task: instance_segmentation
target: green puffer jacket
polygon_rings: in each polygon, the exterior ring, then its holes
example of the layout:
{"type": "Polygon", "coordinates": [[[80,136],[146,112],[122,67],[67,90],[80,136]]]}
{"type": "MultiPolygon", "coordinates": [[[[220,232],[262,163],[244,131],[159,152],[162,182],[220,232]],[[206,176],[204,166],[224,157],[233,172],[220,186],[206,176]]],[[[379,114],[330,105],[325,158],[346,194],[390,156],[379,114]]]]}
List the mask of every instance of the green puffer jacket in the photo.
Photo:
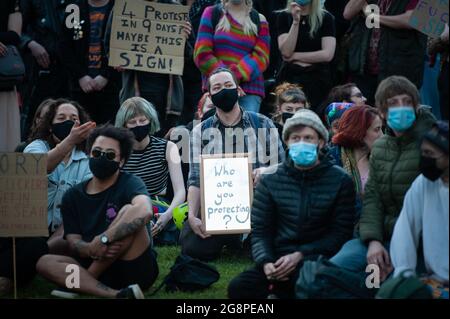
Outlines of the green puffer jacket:
{"type": "Polygon", "coordinates": [[[436,120],[430,111],[420,108],[417,115],[416,124],[401,137],[395,137],[392,132],[389,132],[375,143],[371,153],[369,179],[366,186],[362,212],[359,229],[361,240],[367,243],[373,240],[384,242],[389,241],[392,235],[395,223],[402,209],[404,197],[411,184],[419,174],[420,150],[419,144],[421,140],[422,135],[430,129],[436,120]]]}

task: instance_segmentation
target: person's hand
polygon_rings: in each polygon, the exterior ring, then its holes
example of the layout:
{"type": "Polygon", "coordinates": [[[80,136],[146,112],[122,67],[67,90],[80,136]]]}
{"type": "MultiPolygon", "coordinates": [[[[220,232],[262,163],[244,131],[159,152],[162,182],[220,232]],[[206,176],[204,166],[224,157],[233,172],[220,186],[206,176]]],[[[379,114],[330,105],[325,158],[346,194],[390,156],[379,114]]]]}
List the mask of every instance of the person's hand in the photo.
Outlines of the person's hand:
{"type": "Polygon", "coordinates": [[[275,273],[276,269],[273,263],[265,263],[263,269],[265,274],[268,280],[270,281],[274,279],[273,274],[275,273]]]}
{"type": "Polygon", "coordinates": [[[192,32],[192,26],[190,22],[184,22],[182,26],[182,33],[186,39],[188,39],[192,32]]]}
{"type": "Polygon", "coordinates": [[[92,83],[95,91],[100,91],[104,89],[108,83],[108,79],[100,75],[98,75],[93,79],[92,83]]]}
{"type": "Polygon", "coordinates": [[[160,214],[159,213],[157,222],[154,224],[151,231],[152,237],[156,236],[158,233],[162,232],[165,227],[166,227],[170,220],[171,219],[169,214],[165,213],[164,214],[160,214]]]}
{"type": "Polygon", "coordinates": [[[71,131],[66,139],[73,145],[77,145],[85,141],[90,134],[92,130],[96,128],[96,123],[91,121],[83,124],[81,126],[79,121],[76,121],[74,126],[72,127],[71,131]]]}
{"type": "Polygon", "coordinates": [[[8,49],[7,48],[1,41],[0,44],[0,57],[2,57],[6,55],[8,49]]]}
{"type": "Polygon", "coordinates": [[[102,243],[101,244],[100,236],[96,236],[88,245],[89,253],[90,257],[94,260],[99,260],[103,258],[106,254],[108,250],[108,246],[107,246],[102,243]]]}
{"type": "Polygon", "coordinates": [[[118,66],[119,67],[114,67],[114,70],[118,72],[125,72],[123,71],[127,70],[122,67],[118,66]]]}
{"type": "Polygon", "coordinates": [[[300,252],[294,252],[294,253],[286,255],[277,260],[274,264],[274,265],[276,269],[274,273],[272,274],[275,279],[279,281],[286,281],[288,280],[288,276],[295,270],[298,264],[303,258],[303,254],[300,252]]]}
{"type": "Polygon", "coordinates": [[[392,267],[389,254],[382,244],[378,241],[371,241],[369,244],[367,256],[367,264],[373,264],[377,265],[380,269],[381,280],[383,280],[383,277],[387,277],[392,270],[392,267]]]}
{"type": "Polygon", "coordinates": [[[51,63],[49,54],[48,53],[44,47],[35,41],[31,41],[28,45],[29,48],[33,56],[36,60],[40,67],[45,68],[43,69],[48,69],[51,63]]]}
{"type": "Polygon", "coordinates": [[[291,12],[293,19],[294,24],[299,24],[301,20],[301,8],[297,3],[293,2],[291,4],[291,12]]]}
{"type": "Polygon", "coordinates": [[[188,221],[191,228],[194,233],[203,239],[205,239],[211,236],[212,235],[207,234],[206,231],[205,226],[202,221],[198,218],[193,216],[189,216],[188,221]]]}
{"type": "Polygon", "coordinates": [[[104,255],[104,258],[111,259],[116,259],[121,251],[122,246],[122,242],[118,241],[111,244],[107,246],[106,245],[107,249],[104,255]]]}
{"type": "Polygon", "coordinates": [[[79,79],[79,84],[84,93],[90,93],[94,91],[95,89],[95,85],[96,85],[94,81],[90,76],[87,75],[79,79]]]}
{"type": "Polygon", "coordinates": [[[270,169],[272,168],[270,167],[260,167],[262,168],[258,168],[254,170],[253,169],[252,175],[253,179],[254,187],[260,182],[262,175],[270,169]]]}

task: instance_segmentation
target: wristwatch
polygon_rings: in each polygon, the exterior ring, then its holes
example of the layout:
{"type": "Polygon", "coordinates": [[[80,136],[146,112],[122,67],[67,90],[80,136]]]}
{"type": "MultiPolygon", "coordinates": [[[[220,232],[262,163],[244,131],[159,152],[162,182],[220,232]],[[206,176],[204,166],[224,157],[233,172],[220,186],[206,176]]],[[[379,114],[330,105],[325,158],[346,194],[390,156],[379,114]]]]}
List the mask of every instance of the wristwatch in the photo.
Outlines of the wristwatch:
{"type": "Polygon", "coordinates": [[[107,245],[109,244],[109,239],[106,234],[102,234],[100,238],[100,239],[102,243],[102,244],[107,245]]]}

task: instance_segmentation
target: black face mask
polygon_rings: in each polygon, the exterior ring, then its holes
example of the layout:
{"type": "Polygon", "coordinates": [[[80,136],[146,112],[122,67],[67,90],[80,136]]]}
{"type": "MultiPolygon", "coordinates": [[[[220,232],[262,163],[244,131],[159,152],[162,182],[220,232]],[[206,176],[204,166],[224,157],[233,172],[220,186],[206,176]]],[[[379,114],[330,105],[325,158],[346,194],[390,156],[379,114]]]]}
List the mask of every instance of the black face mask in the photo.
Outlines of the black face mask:
{"type": "Polygon", "coordinates": [[[141,126],[137,126],[133,128],[130,129],[130,131],[134,133],[135,137],[135,139],[139,142],[143,141],[148,135],[149,137],[150,127],[150,122],[149,124],[141,126]]]}
{"type": "Polygon", "coordinates": [[[293,113],[283,112],[282,115],[282,119],[284,124],[285,124],[287,120],[293,117],[294,115],[293,113]]]}
{"type": "Polygon", "coordinates": [[[436,159],[428,157],[422,156],[420,162],[420,172],[428,179],[434,182],[434,181],[438,180],[441,175],[443,174],[444,170],[440,169],[436,166],[436,159]]]}
{"type": "Polygon", "coordinates": [[[75,123],[75,122],[71,120],[69,120],[59,123],[52,124],[51,128],[52,130],[53,135],[54,135],[61,141],[62,141],[70,134],[71,130],[75,123]]]}
{"type": "Polygon", "coordinates": [[[119,162],[113,161],[108,160],[104,155],[102,155],[98,158],[93,158],[92,156],[89,160],[89,166],[91,171],[94,176],[101,180],[103,180],[107,179],[116,173],[119,169],[119,162]]]}
{"type": "Polygon", "coordinates": [[[236,104],[238,100],[239,96],[237,87],[233,89],[224,89],[221,91],[211,96],[211,99],[214,105],[218,108],[219,108],[226,113],[227,113],[231,112],[233,108],[236,104]]]}

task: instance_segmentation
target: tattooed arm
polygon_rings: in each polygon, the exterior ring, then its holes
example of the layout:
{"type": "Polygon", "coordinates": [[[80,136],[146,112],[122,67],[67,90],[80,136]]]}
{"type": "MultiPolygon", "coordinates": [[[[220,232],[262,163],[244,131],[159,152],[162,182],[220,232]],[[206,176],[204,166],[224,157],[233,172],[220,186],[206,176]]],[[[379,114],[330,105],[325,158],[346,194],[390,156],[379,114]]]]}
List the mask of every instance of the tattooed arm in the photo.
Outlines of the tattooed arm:
{"type": "Polygon", "coordinates": [[[66,238],[69,243],[71,250],[74,252],[76,256],[78,256],[82,258],[87,258],[91,256],[90,252],[89,243],[86,242],[82,240],[82,236],[81,235],[77,235],[71,234],[72,235],[67,235],[66,238]]]}
{"type": "Polygon", "coordinates": [[[133,198],[131,205],[126,211],[122,213],[123,215],[118,223],[112,227],[108,229],[105,233],[109,238],[110,242],[114,242],[120,240],[129,236],[135,233],[143,227],[149,222],[152,216],[152,208],[150,198],[144,195],[140,195],[133,198]]]}

